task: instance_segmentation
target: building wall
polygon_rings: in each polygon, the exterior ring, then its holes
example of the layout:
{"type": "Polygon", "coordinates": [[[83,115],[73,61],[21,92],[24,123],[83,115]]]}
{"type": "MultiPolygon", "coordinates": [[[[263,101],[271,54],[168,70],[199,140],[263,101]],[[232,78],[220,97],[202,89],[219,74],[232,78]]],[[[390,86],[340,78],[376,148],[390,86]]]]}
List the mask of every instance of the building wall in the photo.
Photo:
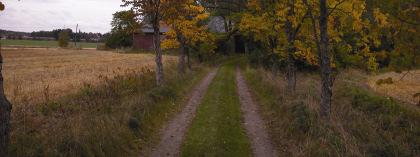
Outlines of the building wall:
{"type": "Polygon", "coordinates": [[[149,33],[142,35],[138,34],[134,34],[133,45],[133,50],[153,50],[153,34],[150,34],[149,33]]]}

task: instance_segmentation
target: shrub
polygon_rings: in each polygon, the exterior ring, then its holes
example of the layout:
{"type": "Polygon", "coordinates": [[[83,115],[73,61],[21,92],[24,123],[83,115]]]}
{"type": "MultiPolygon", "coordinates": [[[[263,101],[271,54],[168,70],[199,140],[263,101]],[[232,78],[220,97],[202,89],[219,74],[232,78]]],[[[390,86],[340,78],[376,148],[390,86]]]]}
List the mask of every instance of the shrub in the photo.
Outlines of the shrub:
{"type": "Polygon", "coordinates": [[[130,35],[123,32],[117,32],[110,35],[105,42],[105,46],[108,48],[112,48],[113,49],[118,48],[131,47],[133,44],[133,40],[131,36],[130,35]]]}
{"type": "Polygon", "coordinates": [[[403,106],[396,101],[396,100],[391,97],[386,98],[378,96],[374,96],[367,93],[368,92],[358,90],[356,94],[354,95],[352,103],[353,107],[362,111],[367,112],[379,114],[385,114],[395,116],[397,116],[408,112],[407,106],[403,106]]]}
{"type": "Polygon", "coordinates": [[[262,49],[252,49],[249,53],[247,57],[250,65],[251,66],[255,68],[259,66],[261,66],[265,69],[270,69],[272,66],[273,62],[271,58],[271,56],[265,54],[267,53],[262,49]]]}
{"type": "Polygon", "coordinates": [[[292,125],[296,127],[297,129],[303,131],[305,134],[311,127],[311,117],[312,113],[310,110],[308,105],[302,102],[295,102],[291,104],[290,114],[293,120],[294,120],[292,125]]]}
{"type": "Polygon", "coordinates": [[[377,85],[388,84],[392,84],[393,82],[391,77],[389,77],[385,79],[379,79],[376,83],[377,85]]]}

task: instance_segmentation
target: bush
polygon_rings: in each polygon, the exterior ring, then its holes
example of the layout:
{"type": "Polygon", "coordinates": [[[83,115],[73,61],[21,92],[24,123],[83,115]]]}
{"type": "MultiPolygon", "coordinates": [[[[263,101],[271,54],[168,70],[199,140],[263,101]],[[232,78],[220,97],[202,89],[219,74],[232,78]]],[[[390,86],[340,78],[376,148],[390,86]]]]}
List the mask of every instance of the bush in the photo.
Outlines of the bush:
{"type": "Polygon", "coordinates": [[[305,134],[311,127],[312,122],[311,117],[311,115],[313,115],[308,105],[302,102],[294,102],[296,103],[292,103],[290,111],[291,116],[293,120],[294,120],[292,125],[296,128],[304,132],[305,134]]]}
{"type": "Polygon", "coordinates": [[[379,114],[385,114],[395,116],[397,116],[408,112],[407,106],[403,106],[396,101],[396,100],[391,97],[386,98],[378,96],[374,96],[369,94],[366,92],[358,90],[356,94],[355,94],[353,98],[352,105],[353,107],[362,111],[367,112],[379,114]]]}
{"type": "Polygon", "coordinates": [[[392,84],[393,82],[391,77],[389,77],[385,79],[379,79],[376,83],[377,85],[388,84],[392,84]]]}
{"type": "Polygon", "coordinates": [[[113,49],[118,48],[131,47],[133,44],[133,40],[131,36],[132,35],[127,34],[123,32],[117,32],[110,35],[105,42],[105,46],[108,48],[112,48],[113,49]]]}
{"type": "Polygon", "coordinates": [[[266,54],[266,51],[262,49],[252,49],[248,55],[247,55],[250,66],[254,67],[255,68],[259,66],[261,66],[265,69],[270,69],[272,67],[273,61],[271,60],[271,56],[266,54]]]}

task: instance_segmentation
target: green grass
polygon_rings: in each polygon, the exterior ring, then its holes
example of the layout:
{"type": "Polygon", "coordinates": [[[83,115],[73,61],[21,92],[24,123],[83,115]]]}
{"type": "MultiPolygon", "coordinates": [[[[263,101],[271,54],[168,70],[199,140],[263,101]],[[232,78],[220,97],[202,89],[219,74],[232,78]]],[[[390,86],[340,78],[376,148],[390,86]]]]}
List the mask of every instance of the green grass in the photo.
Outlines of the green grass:
{"type": "Polygon", "coordinates": [[[211,84],[202,103],[199,107],[196,114],[186,139],[183,144],[183,149],[180,156],[251,156],[251,151],[247,138],[242,126],[243,122],[242,113],[240,110],[240,103],[237,94],[237,89],[235,81],[235,63],[238,61],[229,61],[221,67],[218,73],[211,84]]]}
{"type": "MultiPolygon", "coordinates": [[[[56,41],[44,41],[26,40],[12,40],[7,39],[3,40],[0,40],[0,43],[3,45],[13,45],[30,46],[34,46],[51,47],[58,47],[58,42],[56,41]]],[[[77,42],[78,47],[79,46],[81,46],[84,48],[96,48],[99,44],[103,45],[103,43],[85,43],[77,42]]],[[[74,45],[74,42],[70,42],[69,44],[70,46],[74,45]]]]}
{"type": "Polygon", "coordinates": [[[29,107],[14,106],[11,134],[9,149],[9,156],[147,156],[140,151],[146,149],[159,142],[156,133],[165,121],[180,110],[185,102],[185,97],[202,78],[209,72],[212,68],[195,65],[194,71],[178,76],[177,65],[165,66],[165,86],[157,87],[155,81],[155,73],[148,69],[130,72],[111,78],[103,78],[103,83],[98,86],[86,85],[78,92],[67,96],[61,99],[29,107]]]}

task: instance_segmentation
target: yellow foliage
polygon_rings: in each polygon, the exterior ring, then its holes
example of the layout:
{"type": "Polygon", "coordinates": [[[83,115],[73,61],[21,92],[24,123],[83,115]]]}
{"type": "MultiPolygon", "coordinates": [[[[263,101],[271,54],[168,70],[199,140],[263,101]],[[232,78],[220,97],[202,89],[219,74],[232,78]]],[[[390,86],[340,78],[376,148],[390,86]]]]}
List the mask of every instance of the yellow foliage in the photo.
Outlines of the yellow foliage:
{"type": "Polygon", "coordinates": [[[171,8],[172,10],[166,12],[168,15],[164,22],[170,27],[170,31],[165,33],[171,39],[164,40],[162,46],[164,48],[168,49],[175,48],[179,48],[180,41],[178,41],[178,37],[182,37],[186,40],[182,42],[187,46],[192,46],[199,41],[210,41],[205,38],[211,38],[209,34],[205,32],[207,28],[203,27],[199,27],[198,24],[200,21],[204,20],[209,17],[209,13],[203,13],[205,7],[194,5],[194,1],[188,0],[187,3],[182,4],[183,7],[178,7],[180,2],[173,2],[174,7],[171,8]],[[194,17],[190,19],[188,19],[185,17],[194,17]]]}
{"type": "Polygon", "coordinates": [[[179,48],[179,42],[175,39],[166,39],[162,42],[161,47],[162,50],[167,49],[174,49],[179,48]]]}

